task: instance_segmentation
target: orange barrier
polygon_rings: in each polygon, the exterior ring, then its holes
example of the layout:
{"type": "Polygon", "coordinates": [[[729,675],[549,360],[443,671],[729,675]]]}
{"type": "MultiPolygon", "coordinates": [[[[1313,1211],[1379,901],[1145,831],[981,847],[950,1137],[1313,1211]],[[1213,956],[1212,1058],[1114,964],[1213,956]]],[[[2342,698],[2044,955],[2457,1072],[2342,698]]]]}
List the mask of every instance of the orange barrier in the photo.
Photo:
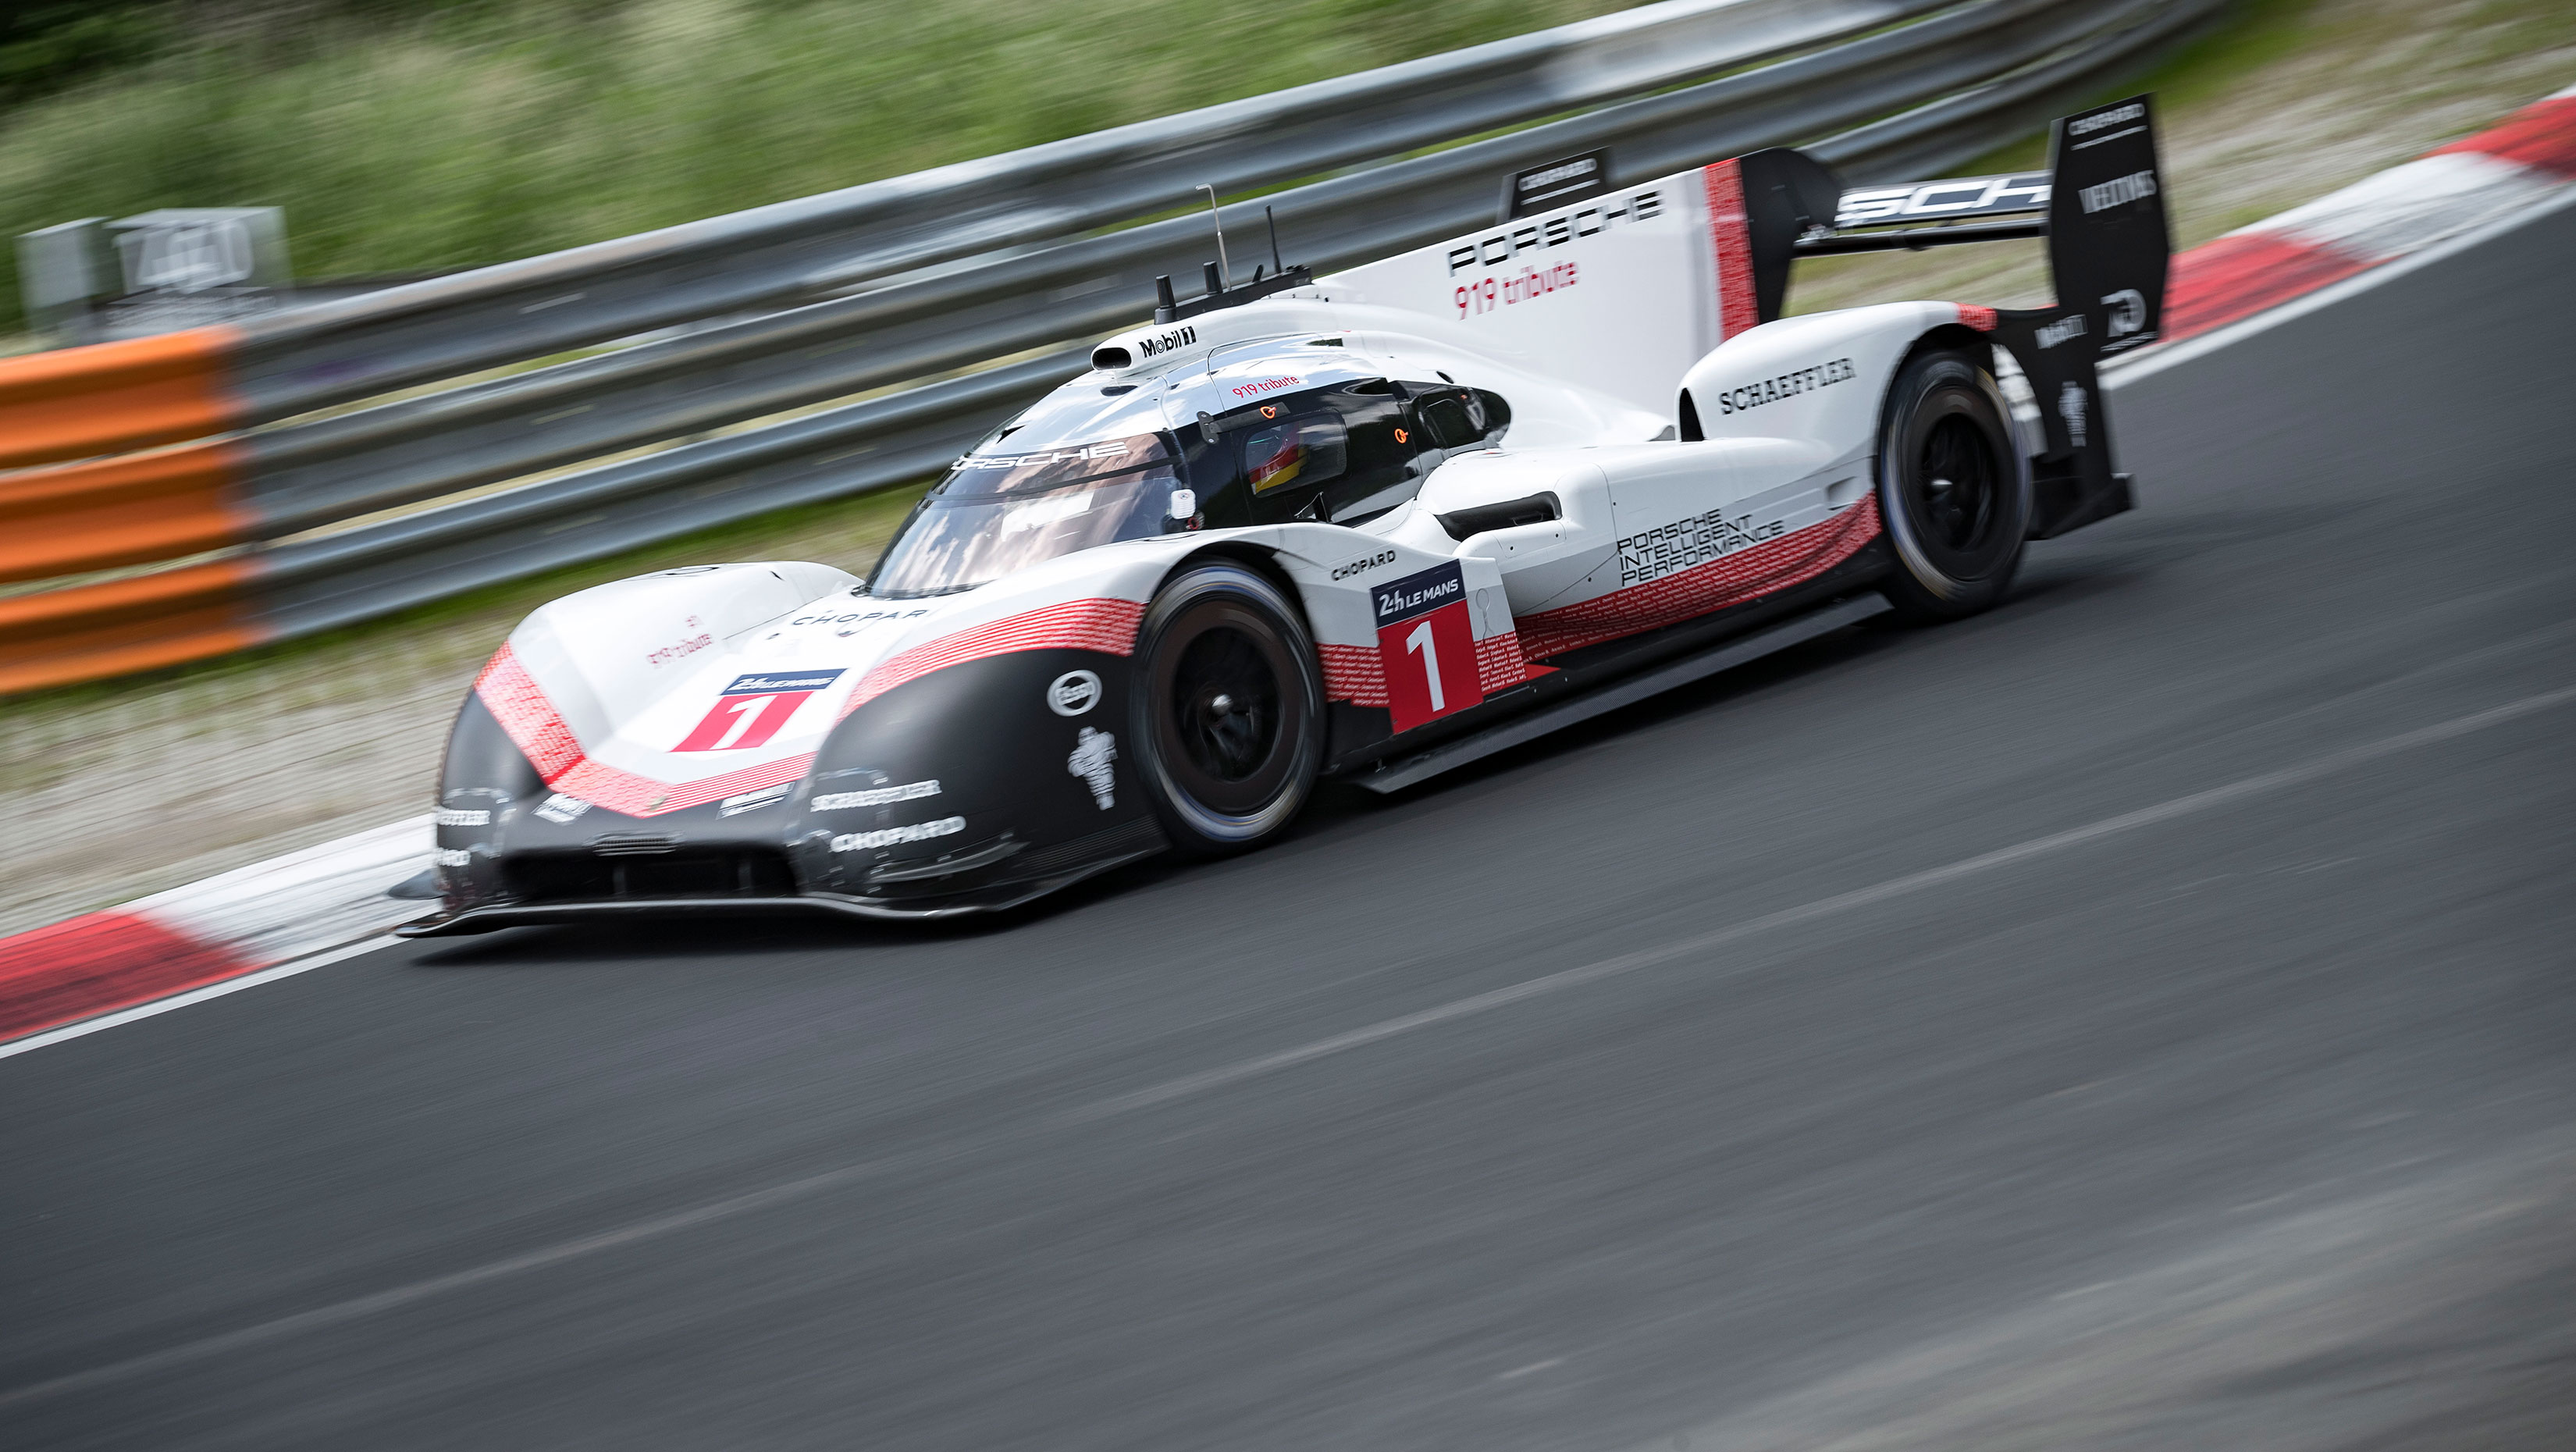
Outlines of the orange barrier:
{"type": "Polygon", "coordinates": [[[260,643],[268,636],[255,622],[247,588],[253,572],[245,561],[224,560],[105,583],[0,599],[0,694],[40,689],[209,658],[260,643]]]}
{"type": "Polygon", "coordinates": [[[87,346],[0,360],[0,468],[91,457],[206,436],[235,427],[237,412],[226,393],[223,360],[239,335],[230,327],[207,327],[145,338],[87,346]]]}
{"type": "Polygon", "coordinates": [[[0,518],[9,522],[0,536],[0,581],[39,579],[114,566],[171,559],[247,541],[255,521],[237,501],[233,485],[241,475],[242,449],[231,442],[212,441],[0,476],[0,518]]]}
{"type": "MultiPolygon", "coordinates": [[[[0,510],[0,580],[27,580],[175,558],[246,541],[255,523],[238,495],[245,451],[236,443],[210,439],[241,422],[228,392],[224,360],[238,337],[231,327],[208,328],[0,360],[0,470],[0,510]]],[[[226,560],[92,585],[0,598],[0,694],[39,689],[217,656],[263,640],[245,586],[253,571],[246,561],[226,560]]]]}

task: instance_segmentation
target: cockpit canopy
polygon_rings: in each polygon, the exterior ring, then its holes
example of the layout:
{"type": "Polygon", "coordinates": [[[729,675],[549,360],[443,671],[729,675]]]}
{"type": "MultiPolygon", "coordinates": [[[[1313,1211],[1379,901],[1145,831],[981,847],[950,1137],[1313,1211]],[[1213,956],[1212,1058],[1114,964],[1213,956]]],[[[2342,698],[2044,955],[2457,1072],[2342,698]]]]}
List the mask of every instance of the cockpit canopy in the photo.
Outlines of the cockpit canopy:
{"type": "Polygon", "coordinates": [[[1452,453],[1488,446],[1501,438],[1511,414],[1499,395],[1446,382],[1407,383],[1369,376],[1323,383],[1311,373],[1280,374],[1228,384],[1239,367],[1216,371],[1184,391],[1143,390],[1122,385],[1068,384],[998,429],[960,459],[907,518],[871,576],[869,594],[882,598],[908,598],[961,591],[1075,550],[1175,531],[1303,520],[1360,524],[1413,498],[1428,473],[1452,453]],[[1233,406],[1168,419],[1201,399],[1233,406]],[[1193,512],[1174,516],[1175,490],[1193,512]]]}
{"type": "Polygon", "coordinates": [[[1206,463],[1193,456],[1193,478],[1221,467],[1241,498],[1246,523],[1270,523],[1296,519],[1361,524],[1413,498],[1426,476],[1452,453],[1487,447],[1500,439],[1510,419],[1507,405],[1495,394],[1444,383],[1402,384],[1379,378],[1291,394],[1205,420],[1206,463]]]}

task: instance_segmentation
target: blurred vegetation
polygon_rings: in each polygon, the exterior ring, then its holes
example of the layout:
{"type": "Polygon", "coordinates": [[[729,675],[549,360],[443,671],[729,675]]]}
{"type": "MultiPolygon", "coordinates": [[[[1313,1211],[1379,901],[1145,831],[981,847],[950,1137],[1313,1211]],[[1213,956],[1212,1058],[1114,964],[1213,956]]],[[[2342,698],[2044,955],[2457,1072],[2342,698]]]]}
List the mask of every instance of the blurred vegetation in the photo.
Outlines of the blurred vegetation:
{"type": "MultiPolygon", "coordinates": [[[[120,216],[159,206],[281,205],[298,274],[312,277],[497,262],[804,195],[1474,44],[1621,8],[1621,0],[1089,0],[939,0],[128,0],[0,1],[0,226],[11,235],[82,216],[120,216]]],[[[0,250],[0,327],[18,317],[14,247],[0,250]]]]}
{"type": "Polygon", "coordinates": [[[159,51],[167,39],[158,14],[147,7],[92,3],[75,0],[33,0],[0,10],[0,106],[17,104],[99,73],[146,60],[159,51]]]}

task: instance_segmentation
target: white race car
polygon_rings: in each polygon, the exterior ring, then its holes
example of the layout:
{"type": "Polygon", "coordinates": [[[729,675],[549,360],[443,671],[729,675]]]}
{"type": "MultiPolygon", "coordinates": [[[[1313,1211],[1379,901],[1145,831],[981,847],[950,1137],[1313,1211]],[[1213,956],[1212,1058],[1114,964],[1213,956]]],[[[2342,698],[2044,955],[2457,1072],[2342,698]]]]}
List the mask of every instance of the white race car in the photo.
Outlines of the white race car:
{"type": "Polygon", "coordinates": [[[1617,188],[1598,155],[1523,174],[1553,205],[1473,235],[1318,279],[1294,267],[1177,301],[1164,279],[1154,321],[1102,341],[1087,372],[989,434],[918,504],[866,580],[810,562],[678,568],[575,593],[531,614],[483,671],[453,730],[439,796],[441,915],[408,931],[446,934],[612,913],[789,909],[919,917],[1006,907],[1153,851],[1241,851],[1280,833],[1327,774],[1390,790],[1578,719],[1885,610],[1929,622],[1981,611],[2003,597],[2025,544],[2129,508],[2128,481],[2112,471],[2096,358],[2155,337],[2168,252],[2148,104],[2141,97],[2057,122],[2051,172],[1845,191],[1820,163],[1780,149],[1617,188]],[[1779,317],[1796,256],[2045,235],[2062,305],[2024,313],[1928,301],[1779,317]]]}

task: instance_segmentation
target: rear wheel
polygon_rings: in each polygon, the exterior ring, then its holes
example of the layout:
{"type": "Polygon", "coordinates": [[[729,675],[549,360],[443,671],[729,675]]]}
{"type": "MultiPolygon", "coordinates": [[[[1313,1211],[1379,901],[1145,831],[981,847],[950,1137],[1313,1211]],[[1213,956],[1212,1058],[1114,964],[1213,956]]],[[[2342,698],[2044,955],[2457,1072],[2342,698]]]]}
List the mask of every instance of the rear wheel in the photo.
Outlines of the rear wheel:
{"type": "Polygon", "coordinates": [[[1322,758],[1322,688],[1315,649],[1291,602],[1271,580],[1240,564],[1216,563],[1195,567],[1163,587],[1141,626],[1134,717],[1143,738],[1143,778],[1169,836],[1180,849],[1210,856],[1251,848],[1287,826],[1311,791],[1322,758]]]}
{"type": "Polygon", "coordinates": [[[2032,509],[2030,474],[2008,422],[2007,406],[1988,367],[1966,353],[1943,351],[1918,355],[1900,374],[1888,400],[1879,461],[1881,512],[1898,560],[1884,593],[1901,615],[1919,622],[1957,619],[1989,608],[2004,596],[2021,556],[2032,509]]]}

